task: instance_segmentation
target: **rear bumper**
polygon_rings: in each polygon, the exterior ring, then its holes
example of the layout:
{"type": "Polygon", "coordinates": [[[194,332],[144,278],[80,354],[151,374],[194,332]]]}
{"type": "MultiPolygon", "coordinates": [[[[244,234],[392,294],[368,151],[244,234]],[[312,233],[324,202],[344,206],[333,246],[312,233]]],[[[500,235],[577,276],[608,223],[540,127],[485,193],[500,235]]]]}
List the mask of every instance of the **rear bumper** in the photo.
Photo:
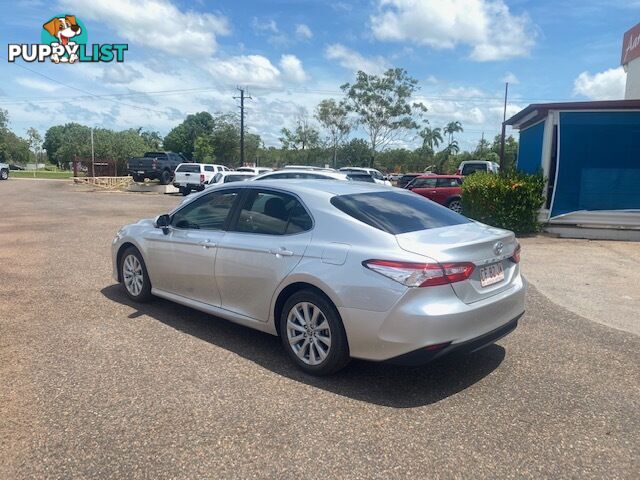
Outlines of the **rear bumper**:
{"type": "Polygon", "coordinates": [[[338,307],[347,335],[351,356],[367,360],[380,361],[391,360],[427,349],[430,354],[422,353],[425,361],[445,354],[441,350],[453,351],[458,346],[462,350],[487,335],[489,339],[487,343],[491,343],[491,335],[508,328],[513,323],[513,329],[523,313],[527,286],[526,280],[518,275],[509,289],[482,300],[467,304],[460,300],[449,284],[425,289],[409,289],[388,312],[377,312],[353,308],[338,307]],[[432,347],[440,344],[440,348],[432,347]]]}
{"type": "Polygon", "coordinates": [[[488,333],[467,341],[455,344],[448,343],[426,347],[387,360],[388,363],[407,366],[416,366],[423,365],[441,357],[451,354],[469,354],[475,352],[491,345],[516,329],[519,320],[524,312],[506,324],[488,333]]]}

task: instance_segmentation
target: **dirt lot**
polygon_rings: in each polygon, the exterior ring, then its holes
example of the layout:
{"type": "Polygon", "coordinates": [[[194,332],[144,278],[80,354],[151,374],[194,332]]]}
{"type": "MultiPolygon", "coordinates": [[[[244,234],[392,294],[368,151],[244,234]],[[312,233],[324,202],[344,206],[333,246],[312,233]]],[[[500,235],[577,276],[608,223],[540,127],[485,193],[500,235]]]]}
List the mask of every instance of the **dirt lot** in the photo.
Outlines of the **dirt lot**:
{"type": "Polygon", "coordinates": [[[88,193],[63,181],[13,180],[0,183],[3,222],[0,231],[0,478],[342,478],[435,478],[466,477],[636,478],[640,467],[640,337],[597,324],[556,305],[532,288],[526,314],[518,330],[495,345],[469,357],[452,359],[415,370],[357,361],[335,377],[320,379],[305,376],[289,364],[276,339],[162,300],[143,306],[131,304],[111,278],[109,242],[121,224],[167,211],[180,198],[156,195],[88,193]]]}

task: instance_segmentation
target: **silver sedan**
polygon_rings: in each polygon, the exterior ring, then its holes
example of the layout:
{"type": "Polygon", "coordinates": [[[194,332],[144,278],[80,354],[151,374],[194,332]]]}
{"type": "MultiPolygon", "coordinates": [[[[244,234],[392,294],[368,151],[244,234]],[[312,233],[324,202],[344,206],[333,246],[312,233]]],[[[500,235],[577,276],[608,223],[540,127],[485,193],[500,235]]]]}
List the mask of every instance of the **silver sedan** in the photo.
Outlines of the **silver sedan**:
{"type": "Polygon", "coordinates": [[[315,180],[286,181],[242,182],[213,187],[195,195],[167,214],[123,227],[114,238],[112,248],[114,276],[122,284],[128,296],[135,301],[148,301],[155,295],[280,337],[288,356],[306,372],[319,375],[336,372],[352,358],[417,365],[454,351],[476,351],[514,330],[523,312],[526,286],[519,269],[520,248],[513,233],[475,222],[410,192],[372,184],[315,180]]]}

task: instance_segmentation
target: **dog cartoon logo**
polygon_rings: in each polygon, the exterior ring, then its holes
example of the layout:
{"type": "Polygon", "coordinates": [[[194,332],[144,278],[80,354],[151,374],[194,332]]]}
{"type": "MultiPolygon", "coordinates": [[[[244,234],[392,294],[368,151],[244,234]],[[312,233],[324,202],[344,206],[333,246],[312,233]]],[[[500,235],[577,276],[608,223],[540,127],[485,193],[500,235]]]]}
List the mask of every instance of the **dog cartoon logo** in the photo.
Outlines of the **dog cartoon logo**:
{"type": "MultiPolygon", "coordinates": [[[[50,43],[51,47],[64,46],[74,47],[77,43],[71,40],[79,36],[83,33],[83,29],[78,23],[75,15],[67,15],[53,18],[42,26],[50,35],[59,41],[50,43]]],[[[55,63],[67,62],[72,64],[78,61],[78,56],[75,52],[68,55],[60,55],[54,52],[50,58],[55,63]]]]}

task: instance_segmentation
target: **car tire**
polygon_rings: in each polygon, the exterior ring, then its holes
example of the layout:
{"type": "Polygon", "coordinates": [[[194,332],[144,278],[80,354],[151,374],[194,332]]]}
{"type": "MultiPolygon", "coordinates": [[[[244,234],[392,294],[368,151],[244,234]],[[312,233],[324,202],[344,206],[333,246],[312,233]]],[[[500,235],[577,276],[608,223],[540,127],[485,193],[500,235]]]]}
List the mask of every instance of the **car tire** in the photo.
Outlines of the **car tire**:
{"type": "Polygon", "coordinates": [[[134,182],[144,182],[144,177],[136,174],[133,174],[132,177],[134,182]]]}
{"type": "Polygon", "coordinates": [[[0,172],[0,180],[7,180],[9,176],[9,173],[7,169],[2,169],[0,172]]]}
{"type": "Polygon", "coordinates": [[[151,284],[144,260],[138,249],[134,247],[128,247],[121,257],[119,268],[123,286],[126,293],[129,298],[137,302],[147,302],[152,298],[151,289],[151,284]]]}
{"type": "Polygon", "coordinates": [[[302,290],[295,293],[285,301],[279,321],[281,341],[288,355],[298,367],[308,374],[320,376],[332,374],[346,366],[350,359],[347,337],[339,314],[334,304],[323,295],[313,290],[302,290]]]}
{"type": "Polygon", "coordinates": [[[462,206],[461,199],[458,198],[450,200],[447,204],[447,207],[451,210],[457,213],[462,213],[462,206]]]}
{"type": "Polygon", "coordinates": [[[189,195],[190,191],[190,188],[184,187],[179,187],[179,193],[185,196],[189,195]]]}
{"type": "Polygon", "coordinates": [[[171,179],[171,174],[169,171],[165,170],[161,173],[159,180],[161,185],[166,185],[170,183],[171,179]]]}

